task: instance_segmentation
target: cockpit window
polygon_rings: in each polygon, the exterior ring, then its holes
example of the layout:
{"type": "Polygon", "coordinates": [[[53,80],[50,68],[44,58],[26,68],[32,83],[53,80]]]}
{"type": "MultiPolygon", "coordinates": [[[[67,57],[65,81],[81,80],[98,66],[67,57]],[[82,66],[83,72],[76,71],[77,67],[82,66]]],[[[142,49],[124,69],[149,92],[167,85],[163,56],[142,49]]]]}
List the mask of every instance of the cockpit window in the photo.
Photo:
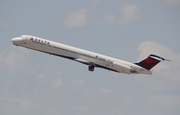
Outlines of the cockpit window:
{"type": "Polygon", "coordinates": [[[27,40],[26,40],[24,35],[21,36],[21,37],[23,41],[24,44],[27,44],[27,40]]]}

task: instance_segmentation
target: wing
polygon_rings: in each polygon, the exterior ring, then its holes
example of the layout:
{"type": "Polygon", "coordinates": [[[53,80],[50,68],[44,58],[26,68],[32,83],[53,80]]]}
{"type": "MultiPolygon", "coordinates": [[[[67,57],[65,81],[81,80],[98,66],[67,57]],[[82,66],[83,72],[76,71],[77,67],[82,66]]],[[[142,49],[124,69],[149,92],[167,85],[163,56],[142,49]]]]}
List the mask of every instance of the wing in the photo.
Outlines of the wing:
{"type": "Polygon", "coordinates": [[[74,60],[77,61],[81,63],[86,64],[90,66],[95,66],[96,64],[87,60],[81,59],[82,58],[78,58],[74,60]]]}
{"type": "Polygon", "coordinates": [[[94,63],[87,60],[81,59],[82,58],[78,58],[74,60],[84,64],[88,65],[88,70],[90,71],[94,71],[95,65],[94,63]]]}
{"type": "Polygon", "coordinates": [[[89,63],[92,63],[88,61],[80,58],[78,58],[74,60],[84,64],[88,64],[89,66],[89,63]]]}

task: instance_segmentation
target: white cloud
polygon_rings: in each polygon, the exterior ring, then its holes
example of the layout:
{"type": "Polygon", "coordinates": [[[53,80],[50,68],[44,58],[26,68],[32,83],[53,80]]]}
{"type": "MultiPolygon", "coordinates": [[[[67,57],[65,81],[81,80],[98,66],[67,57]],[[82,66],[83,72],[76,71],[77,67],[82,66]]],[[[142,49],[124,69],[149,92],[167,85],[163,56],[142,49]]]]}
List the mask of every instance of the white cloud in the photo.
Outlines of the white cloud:
{"type": "Polygon", "coordinates": [[[100,0],[92,0],[92,3],[91,4],[93,9],[95,9],[95,7],[102,1],[100,0]]]}
{"type": "Polygon", "coordinates": [[[83,26],[87,24],[88,20],[87,19],[87,10],[84,8],[82,8],[80,9],[76,11],[75,11],[66,18],[64,22],[64,26],[67,28],[78,28],[83,26]]]}
{"type": "Polygon", "coordinates": [[[16,98],[8,97],[1,97],[0,99],[6,102],[9,106],[13,106],[15,108],[16,106],[16,112],[22,112],[26,111],[30,109],[32,109],[36,107],[33,103],[33,101],[29,99],[16,98]]]}
{"type": "Polygon", "coordinates": [[[120,10],[122,14],[121,19],[121,23],[128,23],[138,20],[140,17],[140,12],[138,6],[136,4],[128,3],[123,3],[119,4],[118,10],[119,9],[120,10]]]}
{"type": "Polygon", "coordinates": [[[153,105],[160,106],[164,108],[168,108],[180,106],[180,96],[176,95],[177,96],[169,95],[151,95],[153,96],[149,96],[147,100],[148,100],[148,103],[153,105]]]}
{"type": "Polygon", "coordinates": [[[73,88],[77,89],[78,88],[79,88],[84,85],[84,80],[83,79],[79,80],[77,80],[71,79],[72,84],[73,88]]]}
{"type": "Polygon", "coordinates": [[[62,80],[59,78],[57,79],[52,82],[52,86],[54,90],[56,90],[60,88],[63,84],[62,80]]]}
{"type": "Polygon", "coordinates": [[[107,12],[105,15],[106,20],[110,23],[124,24],[128,24],[132,22],[137,21],[139,18],[140,20],[140,12],[138,6],[136,4],[128,3],[120,3],[118,6],[117,10],[120,12],[120,16],[114,15],[110,13],[107,12]]]}
{"type": "MultiPolygon", "coordinates": [[[[158,64],[158,67],[157,65],[156,70],[158,70],[158,71],[162,69],[170,69],[173,67],[168,67],[170,66],[166,64],[171,64],[175,62],[175,65],[172,66],[175,66],[176,64],[177,67],[180,66],[180,64],[178,64],[180,61],[180,54],[176,54],[173,52],[167,47],[152,41],[144,41],[146,42],[142,42],[139,46],[138,50],[140,53],[138,60],[141,60],[148,56],[150,54],[155,54],[168,59],[172,60],[172,62],[168,63],[164,63],[158,64]]],[[[173,69],[177,70],[175,69],[180,69],[180,68],[173,68],[173,69]]]]}
{"type": "Polygon", "coordinates": [[[28,108],[32,105],[32,101],[28,99],[23,99],[21,102],[21,107],[24,108],[28,108]]]}
{"type": "Polygon", "coordinates": [[[73,84],[78,85],[83,85],[84,84],[84,80],[83,79],[81,80],[75,80],[71,79],[71,82],[72,80],[73,84]]]}
{"type": "Polygon", "coordinates": [[[102,88],[99,88],[101,93],[109,95],[111,92],[111,90],[110,89],[101,87],[102,88]]]}
{"type": "Polygon", "coordinates": [[[171,5],[180,4],[180,0],[165,0],[167,4],[171,5]]]}
{"type": "Polygon", "coordinates": [[[7,81],[6,84],[8,86],[12,84],[13,83],[12,79],[11,79],[7,81]]]}
{"type": "Polygon", "coordinates": [[[78,115],[84,115],[88,113],[88,108],[85,106],[76,106],[75,105],[74,110],[78,112],[78,115]]]}
{"type": "Polygon", "coordinates": [[[5,50],[0,52],[0,63],[2,66],[2,68],[5,68],[7,70],[8,74],[12,74],[13,73],[17,71],[15,70],[19,70],[22,69],[23,66],[26,60],[26,59],[29,55],[29,51],[22,48],[17,47],[14,47],[10,50],[5,50]]]}
{"type": "Polygon", "coordinates": [[[39,80],[42,80],[44,77],[41,73],[39,76],[38,74],[36,78],[39,80]]]}
{"type": "Polygon", "coordinates": [[[112,23],[116,21],[115,16],[109,13],[105,13],[107,14],[105,16],[108,22],[112,23]]]}
{"type": "Polygon", "coordinates": [[[140,54],[138,60],[142,60],[148,56],[150,54],[155,54],[165,58],[168,59],[172,60],[172,62],[163,61],[161,62],[152,69],[152,71],[154,71],[152,76],[151,78],[142,76],[136,76],[136,80],[142,83],[146,81],[153,82],[153,84],[154,85],[150,86],[152,90],[156,91],[160,90],[158,91],[166,90],[170,88],[173,89],[171,88],[175,89],[180,86],[180,53],[176,53],[172,52],[169,48],[165,46],[152,41],[145,41],[140,44],[138,50],[140,54]],[[167,87],[170,86],[172,87],[167,87]],[[152,78],[154,79],[151,79],[152,78]]]}

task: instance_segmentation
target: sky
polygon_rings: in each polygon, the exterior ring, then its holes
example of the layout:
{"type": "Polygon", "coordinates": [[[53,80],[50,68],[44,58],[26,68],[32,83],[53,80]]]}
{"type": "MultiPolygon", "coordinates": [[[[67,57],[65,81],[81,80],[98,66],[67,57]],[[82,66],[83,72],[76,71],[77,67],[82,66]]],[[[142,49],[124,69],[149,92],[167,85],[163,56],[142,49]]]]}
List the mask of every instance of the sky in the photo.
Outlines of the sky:
{"type": "Polygon", "coordinates": [[[180,0],[112,0],[50,0],[52,1],[44,0],[2,0],[0,6],[0,98],[0,115],[84,115],[163,115],[180,115],[180,12],[180,0]],[[32,35],[95,52],[134,63],[144,59],[150,54],[156,54],[172,61],[171,62],[163,61],[152,69],[153,75],[129,75],[113,72],[103,69],[95,68],[95,72],[89,72],[87,66],[70,60],[20,47],[14,46],[11,41],[12,38],[17,37],[23,35],[32,35]]]}

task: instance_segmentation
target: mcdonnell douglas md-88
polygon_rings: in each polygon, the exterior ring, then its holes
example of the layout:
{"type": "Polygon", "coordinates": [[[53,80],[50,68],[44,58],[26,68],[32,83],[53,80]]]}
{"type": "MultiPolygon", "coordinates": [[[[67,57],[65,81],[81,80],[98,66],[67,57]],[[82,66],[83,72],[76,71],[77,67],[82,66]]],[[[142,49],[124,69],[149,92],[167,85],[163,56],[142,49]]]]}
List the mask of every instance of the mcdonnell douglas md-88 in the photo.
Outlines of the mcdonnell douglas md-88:
{"type": "Polygon", "coordinates": [[[88,70],[90,71],[94,71],[94,68],[97,67],[102,68],[113,71],[126,74],[152,74],[152,72],[150,70],[157,64],[158,64],[160,61],[165,60],[167,60],[159,56],[153,54],[149,55],[146,59],[143,60],[138,63],[132,63],[118,59],[107,56],[97,53],[92,52],[78,48],[55,42],[41,38],[29,35],[22,35],[24,36],[13,38],[12,40],[13,44],[17,46],[21,46],[26,48],[35,50],[46,53],[62,57],[69,59],[88,65],[88,70]]]}

